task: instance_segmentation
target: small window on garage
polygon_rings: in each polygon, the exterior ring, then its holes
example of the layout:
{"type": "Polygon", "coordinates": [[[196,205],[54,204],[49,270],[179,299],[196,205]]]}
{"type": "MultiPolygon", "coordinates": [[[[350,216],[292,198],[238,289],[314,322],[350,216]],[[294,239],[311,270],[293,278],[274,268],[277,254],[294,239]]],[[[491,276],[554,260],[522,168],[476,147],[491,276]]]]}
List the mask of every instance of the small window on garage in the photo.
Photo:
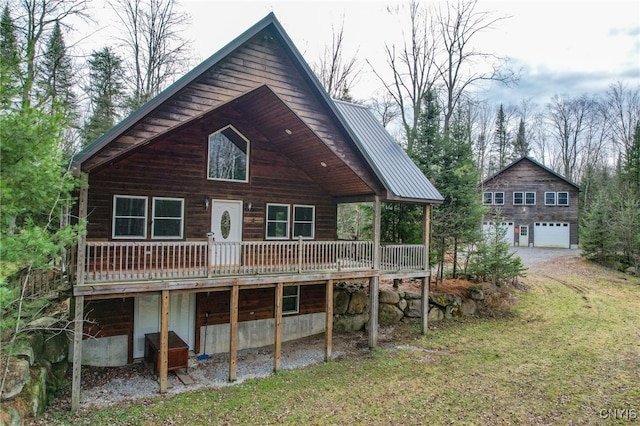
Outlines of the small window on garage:
{"type": "Polygon", "coordinates": [[[504,205],[504,192],[495,192],[494,195],[494,204],[497,205],[504,205]]]}
{"type": "Polygon", "coordinates": [[[493,193],[491,192],[484,192],[483,195],[483,204],[487,205],[491,205],[493,202],[493,193]]]}
{"type": "Polygon", "coordinates": [[[528,205],[535,205],[536,203],[536,196],[535,192],[526,192],[525,195],[525,204],[528,205]]]}
{"type": "Polygon", "coordinates": [[[568,192],[557,192],[557,205],[560,206],[568,206],[569,204],[569,197],[568,192]]]}
{"type": "Polygon", "coordinates": [[[551,206],[556,205],[556,193],[554,192],[545,192],[545,205],[547,205],[551,206]]]}
{"type": "Polygon", "coordinates": [[[522,192],[514,192],[513,195],[513,205],[523,205],[524,203],[524,193],[522,192]]]}

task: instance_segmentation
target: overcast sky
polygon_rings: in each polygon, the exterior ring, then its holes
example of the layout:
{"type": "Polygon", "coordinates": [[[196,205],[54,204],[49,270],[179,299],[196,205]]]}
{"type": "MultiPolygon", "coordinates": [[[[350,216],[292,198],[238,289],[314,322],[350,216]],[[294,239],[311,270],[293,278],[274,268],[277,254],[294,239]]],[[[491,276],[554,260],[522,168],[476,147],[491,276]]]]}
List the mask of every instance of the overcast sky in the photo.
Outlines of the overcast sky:
{"type": "MultiPolygon", "coordinates": [[[[511,88],[487,87],[483,95],[498,103],[517,104],[524,98],[532,98],[534,102],[543,105],[555,94],[572,96],[602,92],[612,83],[622,81],[635,87],[640,84],[640,1],[498,1],[480,0],[478,10],[493,11],[495,17],[506,17],[491,30],[476,39],[480,50],[511,58],[510,66],[522,75],[517,86],[511,88]]],[[[181,0],[181,7],[192,16],[187,36],[192,40],[198,62],[207,58],[272,11],[309,63],[316,61],[325,45],[331,43],[332,26],[338,28],[344,18],[346,56],[356,55],[360,60],[363,70],[353,92],[356,98],[367,99],[380,85],[364,60],[368,59],[380,72],[386,72],[384,46],[402,41],[401,24],[406,24],[406,13],[391,15],[387,9],[389,5],[406,5],[406,2],[369,1],[227,1],[181,0]]],[[[108,18],[107,8],[96,5],[99,20],[97,28],[103,28],[88,39],[94,43],[103,43],[116,24],[108,18]]]]}

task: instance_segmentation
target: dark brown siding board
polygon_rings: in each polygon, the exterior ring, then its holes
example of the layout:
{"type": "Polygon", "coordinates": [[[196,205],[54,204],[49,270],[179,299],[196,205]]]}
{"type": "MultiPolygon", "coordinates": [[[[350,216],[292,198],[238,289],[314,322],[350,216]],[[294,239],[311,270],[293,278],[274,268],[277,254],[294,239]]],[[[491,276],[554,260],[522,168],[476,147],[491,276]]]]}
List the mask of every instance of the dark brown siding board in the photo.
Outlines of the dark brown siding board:
{"type": "Polygon", "coordinates": [[[316,284],[312,285],[304,285],[300,286],[299,315],[307,314],[325,312],[327,307],[325,306],[326,300],[325,294],[326,288],[326,284],[316,284]]]}

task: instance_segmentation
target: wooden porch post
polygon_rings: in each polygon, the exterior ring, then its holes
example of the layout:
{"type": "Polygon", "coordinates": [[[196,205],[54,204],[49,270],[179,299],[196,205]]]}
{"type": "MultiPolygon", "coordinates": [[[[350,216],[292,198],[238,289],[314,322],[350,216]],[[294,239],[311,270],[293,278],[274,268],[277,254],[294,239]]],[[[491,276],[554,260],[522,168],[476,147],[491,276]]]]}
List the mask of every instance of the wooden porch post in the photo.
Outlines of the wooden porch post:
{"type": "MultiPolygon", "coordinates": [[[[84,296],[76,296],[75,302],[74,337],[73,362],[72,392],[71,405],[71,411],[75,411],[79,408],[81,380],[82,348],[84,310],[84,296]]],[[[85,280],[86,235],[82,232],[78,240],[76,266],[76,281],[75,285],[83,285],[85,280]]],[[[88,188],[85,184],[80,190],[79,197],[79,220],[85,220],[87,216],[88,188]]]]}
{"type": "Polygon", "coordinates": [[[378,333],[378,314],[379,308],[378,304],[379,298],[379,281],[380,259],[380,244],[381,222],[381,203],[380,198],[376,195],[373,208],[373,244],[374,248],[373,255],[373,268],[376,274],[369,279],[370,305],[369,334],[369,347],[374,349],[377,345],[378,333]]]}
{"type": "Polygon", "coordinates": [[[239,288],[237,285],[233,285],[231,290],[230,311],[230,335],[229,358],[229,381],[232,382],[236,381],[237,377],[237,348],[238,342],[237,338],[238,330],[238,312],[239,292],[239,288]]]}
{"type": "Polygon", "coordinates": [[[421,306],[422,317],[421,320],[421,330],[422,334],[426,334],[428,330],[429,293],[430,279],[431,276],[429,262],[430,243],[431,221],[431,205],[425,204],[423,207],[423,234],[422,238],[424,247],[424,268],[427,273],[426,277],[422,278],[421,283],[421,306]]]}
{"type": "Polygon", "coordinates": [[[326,327],[325,336],[325,361],[331,360],[332,352],[332,338],[333,316],[333,285],[334,281],[331,279],[327,281],[326,288],[326,320],[325,329],[326,327]]]}
{"type": "Polygon", "coordinates": [[[275,347],[274,352],[274,372],[278,372],[280,370],[281,358],[282,330],[282,309],[283,287],[284,287],[283,283],[277,283],[276,287],[275,296],[275,321],[274,344],[275,347]]]}
{"type": "Polygon", "coordinates": [[[168,340],[169,304],[169,290],[163,290],[161,296],[161,316],[160,320],[161,324],[160,331],[160,369],[159,373],[160,377],[160,393],[163,394],[167,392],[168,384],[168,340]]]}

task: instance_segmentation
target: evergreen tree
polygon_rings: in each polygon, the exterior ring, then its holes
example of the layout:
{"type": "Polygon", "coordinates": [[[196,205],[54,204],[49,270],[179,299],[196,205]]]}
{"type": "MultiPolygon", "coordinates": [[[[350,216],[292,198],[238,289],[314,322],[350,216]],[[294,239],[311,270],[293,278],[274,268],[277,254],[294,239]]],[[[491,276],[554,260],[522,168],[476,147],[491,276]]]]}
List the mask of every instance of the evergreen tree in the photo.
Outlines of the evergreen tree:
{"type": "Polygon", "coordinates": [[[591,198],[588,209],[582,215],[580,234],[580,238],[582,253],[585,256],[599,263],[611,266],[616,252],[620,250],[620,245],[614,229],[615,218],[616,214],[612,199],[618,191],[611,191],[613,188],[613,180],[606,171],[601,171],[597,173],[598,178],[597,180],[599,187],[592,190],[591,198]]]}
{"type": "Polygon", "coordinates": [[[38,82],[41,96],[49,106],[49,111],[60,109],[66,112],[67,117],[74,115],[77,104],[77,99],[73,89],[75,83],[73,65],[67,51],[60,26],[57,21],[47,42],[47,47],[40,68],[40,73],[41,77],[38,82]]]}
{"type": "Polygon", "coordinates": [[[635,128],[632,144],[626,155],[623,171],[624,173],[624,177],[629,183],[635,194],[635,199],[640,199],[640,122],[637,122],[635,128]]]}
{"type": "Polygon", "coordinates": [[[16,29],[7,4],[5,4],[0,21],[0,109],[7,110],[15,103],[20,92],[20,58],[16,34],[16,29]]]}
{"type": "Polygon", "coordinates": [[[526,137],[525,130],[525,125],[523,119],[521,118],[519,123],[518,130],[514,144],[514,157],[518,158],[530,155],[529,154],[529,144],[526,137]]]}
{"type": "Polygon", "coordinates": [[[502,169],[507,165],[510,158],[509,145],[509,135],[507,127],[506,118],[502,104],[501,104],[496,117],[494,135],[494,140],[493,147],[494,155],[490,165],[491,171],[495,172],[502,169]]]}
{"type": "Polygon", "coordinates": [[[101,135],[115,125],[120,118],[119,113],[125,102],[126,96],[124,82],[124,72],[121,58],[107,46],[98,51],[93,51],[88,62],[89,68],[89,82],[85,90],[89,98],[92,113],[83,128],[82,133],[83,147],[98,139],[101,135]]]}
{"type": "Polygon", "coordinates": [[[489,229],[477,245],[476,249],[471,253],[467,275],[477,281],[489,281],[497,285],[512,282],[518,278],[525,275],[526,269],[522,263],[521,259],[510,250],[510,246],[506,241],[507,228],[504,223],[498,220],[489,229]]]}

